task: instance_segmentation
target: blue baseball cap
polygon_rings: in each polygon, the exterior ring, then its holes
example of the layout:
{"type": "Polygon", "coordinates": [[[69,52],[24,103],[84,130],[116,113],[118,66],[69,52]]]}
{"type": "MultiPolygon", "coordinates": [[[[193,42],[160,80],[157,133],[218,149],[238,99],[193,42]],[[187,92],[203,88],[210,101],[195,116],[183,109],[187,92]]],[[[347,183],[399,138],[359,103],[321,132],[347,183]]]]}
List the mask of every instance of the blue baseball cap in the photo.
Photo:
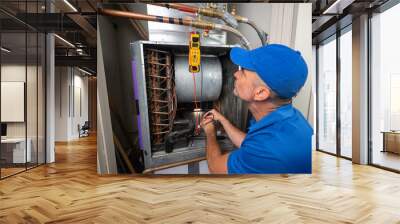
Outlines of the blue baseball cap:
{"type": "Polygon", "coordinates": [[[243,68],[257,73],[260,78],[280,97],[286,99],[294,97],[306,82],[308,71],[307,65],[300,52],[280,44],[271,44],[251,50],[247,50],[237,47],[233,48],[230,52],[230,57],[233,63],[243,68]]]}

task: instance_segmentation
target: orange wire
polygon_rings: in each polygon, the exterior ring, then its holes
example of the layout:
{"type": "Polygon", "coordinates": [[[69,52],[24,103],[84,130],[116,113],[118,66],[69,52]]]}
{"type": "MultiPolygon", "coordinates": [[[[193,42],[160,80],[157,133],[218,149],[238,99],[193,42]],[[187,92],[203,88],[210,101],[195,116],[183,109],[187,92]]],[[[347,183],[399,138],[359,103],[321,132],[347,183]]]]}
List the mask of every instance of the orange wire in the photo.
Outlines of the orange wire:
{"type": "Polygon", "coordinates": [[[193,97],[194,96],[195,109],[198,109],[197,100],[197,95],[196,84],[195,73],[192,73],[193,80],[194,84],[194,89],[193,87],[194,93],[193,97]]]}
{"type": "MultiPolygon", "coordinates": [[[[193,91],[194,89],[193,97],[194,95],[194,100],[195,110],[196,110],[197,108],[198,110],[197,97],[196,84],[195,73],[192,73],[193,80],[194,84],[193,91]]],[[[198,135],[199,133],[199,127],[198,129],[199,123],[199,117],[197,112],[195,111],[195,130],[195,134],[198,135]]]]}
{"type": "Polygon", "coordinates": [[[197,101],[197,97],[196,82],[195,73],[192,73],[193,80],[194,86],[193,91],[194,89],[193,98],[194,96],[195,116],[195,135],[196,135],[200,134],[200,130],[199,126],[200,122],[200,113],[197,112],[197,109],[199,109],[199,106],[197,101]]]}

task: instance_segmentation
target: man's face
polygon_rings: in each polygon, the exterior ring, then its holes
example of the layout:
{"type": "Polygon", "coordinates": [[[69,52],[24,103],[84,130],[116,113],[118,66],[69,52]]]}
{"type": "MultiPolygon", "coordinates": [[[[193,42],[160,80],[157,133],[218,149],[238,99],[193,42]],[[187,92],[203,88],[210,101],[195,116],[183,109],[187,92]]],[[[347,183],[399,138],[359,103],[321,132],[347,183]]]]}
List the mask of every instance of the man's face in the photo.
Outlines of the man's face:
{"type": "Polygon", "coordinates": [[[258,78],[256,73],[248,70],[241,69],[239,68],[234,74],[235,79],[234,90],[234,95],[238,96],[240,98],[245,101],[252,101],[254,97],[255,82],[258,78]]]}

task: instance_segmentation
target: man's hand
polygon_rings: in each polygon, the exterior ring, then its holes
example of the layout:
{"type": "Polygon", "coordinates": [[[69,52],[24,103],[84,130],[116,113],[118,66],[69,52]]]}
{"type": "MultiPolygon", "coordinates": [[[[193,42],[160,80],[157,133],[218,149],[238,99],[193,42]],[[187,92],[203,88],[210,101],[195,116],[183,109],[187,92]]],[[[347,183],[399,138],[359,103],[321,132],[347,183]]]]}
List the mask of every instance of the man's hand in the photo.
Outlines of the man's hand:
{"type": "Polygon", "coordinates": [[[227,169],[227,165],[228,155],[230,154],[223,154],[222,155],[221,150],[216,138],[216,129],[214,123],[215,118],[213,114],[211,113],[206,113],[203,117],[201,122],[201,126],[203,129],[207,137],[206,142],[206,155],[208,163],[209,171],[213,174],[217,173],[221,174],[225,174],[228,172],[227,169]]]}
{"type": "Polygon", "coordinates": [[[203,117],[201,122],[201,126],[203,129],[206,135],[207,136],[211,135],[215,135],[216,130],[213,121],[214,121],[213,116],[212,114],[206,113],[203,117]]]}
{"type": "MultiPolygon", "coordinates": [[[[205,113],[203,117],[203,121],[205,121],[205,125],[211,119],[217,121],[219,121],[222,125],[225,131],[232,142],[235,146],[236,147],[240,147],[240,146],[244,139],[246,135],[246,134],[239,129],[237,128],[219,112],[217,110],[213,109],[205,113]]],[[[203,127],[203,128],[207,135],[207,133],[212,133],[211,131],[204,129],[207,127],[203,127]]],[[[213,125],[214,131],[215,133],[215,128],[213,125]]]]}
{"type": "Polygon", "coordinates": [[[213,119],[222,123],[223,120],[227,120],[226,119],[221,113],[214,109],[213,109],[209,111],[203,116],[206,117],[210,115],[212,115],[213,119]]]}

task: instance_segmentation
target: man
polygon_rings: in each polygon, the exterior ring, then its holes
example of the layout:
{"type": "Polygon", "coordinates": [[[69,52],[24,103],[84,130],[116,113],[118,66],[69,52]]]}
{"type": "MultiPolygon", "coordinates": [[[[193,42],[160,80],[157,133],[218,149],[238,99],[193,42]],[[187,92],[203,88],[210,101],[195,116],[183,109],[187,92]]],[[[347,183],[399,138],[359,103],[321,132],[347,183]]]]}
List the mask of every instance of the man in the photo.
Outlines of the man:
{"type": "Polygon", "coordinates": [[[292,106],[292,99],[303,86],[307,78],[308,71],[306,63],[300,53],[283,45],[272,44],[249,51],[239,48],[233,48],[230,53],[230,57],[233,63],[240,67],[234,74],[235,80],[234,94],[248,103],[248,107],[253,117],[247,134],[243,132],[230,123],[225,117],[216,110],[212,110],[205,114],[201,124],[207,137],[206,144],[206,152],[209,169],[211,173],[247,174],[252,173],[311,173],[311,138],[313,130],[300,112],[292,106]],[[223,154],[216,139],[216,132],[213,120],[221,123],[229,138],[237,149],[229,153],[223,154]]]}

